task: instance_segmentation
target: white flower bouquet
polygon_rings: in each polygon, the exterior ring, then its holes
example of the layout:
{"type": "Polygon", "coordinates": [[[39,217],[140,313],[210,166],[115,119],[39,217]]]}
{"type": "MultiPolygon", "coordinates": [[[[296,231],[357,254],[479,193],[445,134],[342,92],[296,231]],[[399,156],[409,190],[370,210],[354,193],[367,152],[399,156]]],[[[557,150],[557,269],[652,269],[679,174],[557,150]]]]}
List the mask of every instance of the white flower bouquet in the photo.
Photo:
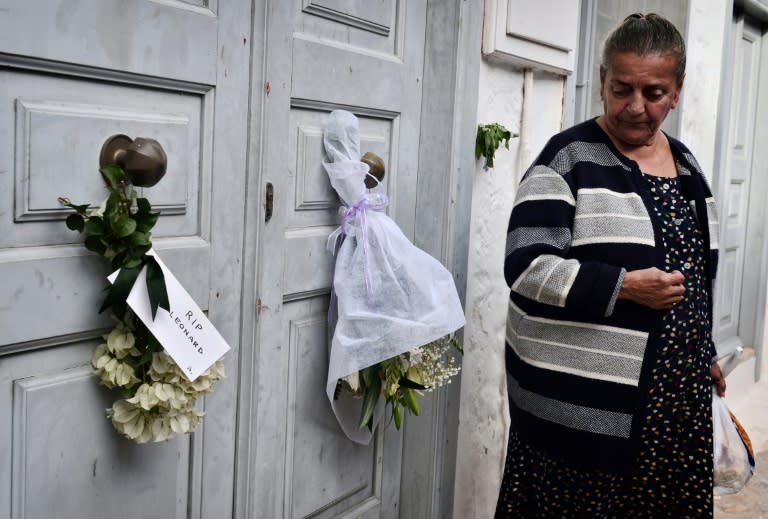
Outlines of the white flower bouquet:
{"type": "Polygon", "coordinates": [[[172,439],[178,434],[192,433],[204,414],[195,407],[196,399],[212,390],[213,383],[224,376],[223,362],[219,361],[192,382],[187,379],[182,371],[165,351],[152,352],[150,363],[138,365],[143,353],[136,347],[136,337],[122,324],[118,324],[116,328],[103,337],[105,342],[96,347],[92,357],[92,364],[102,384],[111,389],[120,387],[128,397],[117,400],[106,413],[115,428],[126,437],[138,443],[144,443],[152,440],[156,442],[172,439]],[[137,371],[143,376],[140,380],[136,375],[137,371]]]}
{"type": "Polygon", "coordinates": [[[151,230],[159,217],[146,198],[139,198],[136,191],[130,187],[132,181],[119,166],[106,166],[100,170],[111,194],[99,208],[90,209],[88,205],[77,205],[62,197],[59,202],[75,210],[66,220],[67,227],[85,235],[84,246],[110,261],[113,270],[121,270],[110,287],[100,312],[110,308],[112,318],[117,322],[114,329],[103,337],[104,341],[95,348],[92,357],[92,365],[101,383],[108,388],[121,391],[121,396],[106,413],[115,429],[126,437],[138,443],[169,440],[177,435],[192,433],[204,415],[195,406],[196,399],[212,390],[214,382],[224,377],[223,363],[219,360],[193,381],[188,380],[182,371],[165,351],[146,326],[132,311],[126,301],[140,271],[147,267],[146,281],[153,318],[158,307],[170,310],[163,272],[152,255],[146,254],[151,248],[151,230]]]}
{"type": "Polygon", "coordinates": [[[406,410],[413,414],[419,414],[418,395],[446,383],[459,371],[456,359],[447,352],[453,344],[460,353],[461,345],[453,334],[466,323],[452,274],[440,262],[412,244],[393,220],[384,212],[389,201],[381,180],[370,171],[371,164],[383,167],[383,161],[369,153],[361,157],[358,121],[354,114],[337,109],[331,113],[324,130],[323,143],[327,161],[323,165],[331,184],[342,200],[340,226],[329,236],[328,249],[336,256],[333,282],[332,303],[329,309],[330,353],[326,392],[341,428],[348,438],[362,444],[369,443],[375,428],[386,408],[391,407],[394,424],[399,428],[406,410]]]}
{"type": "Polygon", "coordinates": [[[363,399],[358,427],[371,430],[373,426],[375,409],[380,397],[384,398],[385,406],[391,408],[392,419],[396,428],[400,430],[405,410],[418,417],[420,410],[418,396],[450,383],[452,377],[459,373],[460,367],[453,356],[448,353],[451,347],[463,355],[462,346],[457,337],[452,335],[438,339],[414,350],[383,361],[338,380],[336,398],[342,390],[363,399]]]}

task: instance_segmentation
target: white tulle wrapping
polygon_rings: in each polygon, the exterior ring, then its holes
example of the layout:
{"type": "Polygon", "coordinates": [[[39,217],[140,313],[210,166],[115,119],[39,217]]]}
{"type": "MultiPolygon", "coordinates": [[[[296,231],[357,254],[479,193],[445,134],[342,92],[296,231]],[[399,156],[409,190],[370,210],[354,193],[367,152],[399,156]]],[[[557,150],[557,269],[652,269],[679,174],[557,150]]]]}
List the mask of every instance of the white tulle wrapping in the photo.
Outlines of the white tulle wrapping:
{"type": "MultiPolygon", "coordinates": [[[[329,315],[331,330],[330,358],[326,391],[341,428],[350,439],[363,444],[369,443],[372,432],[358,429],[362,400],[342,391],[338,399],[333,400],[337,380],[381,361],[404,353],[451,333],[465,325],[465,318],[452,276],[437,260],[413,245],[394,222],[383,211],[366,208],[364,218],[359,215],[348,221],[345,237],[337,251],[333,286],[338,300],[329,315]],[[363,244],[367,237],[367,250],[363,244]]],[[[362,199],[372,206],[386,205],[386,196],[382,186],[367,191],[364,182],[369,166],[359,161],[359,133],[356,118],[348,112],[334,111],[330,115],[324,134],[324,144],[329,161],[324,166],[333,187],[341,198],[346,210],[360,205],[362,199]]],[[[333,250],[341,230],[330,236],[329,245],[333,250]]],[[[374,418],[374,427],[381,418],[383,409],[380,405],[374,418]]]]}

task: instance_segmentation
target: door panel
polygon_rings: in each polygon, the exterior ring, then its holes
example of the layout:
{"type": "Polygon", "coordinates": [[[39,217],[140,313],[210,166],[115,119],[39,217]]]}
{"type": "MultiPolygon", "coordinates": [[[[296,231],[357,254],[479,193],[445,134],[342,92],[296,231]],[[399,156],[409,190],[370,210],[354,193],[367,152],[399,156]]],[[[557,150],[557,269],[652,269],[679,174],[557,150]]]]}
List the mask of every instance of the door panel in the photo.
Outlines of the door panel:
{"type": "Polygon", "coordinates": [[[267,39],[262,185],[274,184],[274,217],[261,225],[258,289],[254,396],[256,403],[254,427],[258,432],[245,499],[251,517],[397,517],[402,435],[391,427],[381,427],[369,446],[356,445],[342,434],[324,392],[328,363],[327,309],[335,259],[325,250],[326,239],[339,223],[338,200],[323,168],[322,131],[329,111],[340,107],[354,112],[360,120],[361,152],[372,151],[384,158],[390,203],[387,210],[409,237],[413,235],[426,6],[423,2],[382,1],[377,2],[297,0],[270,6],[267,39]]]}
{"type": "Polygon", "coordinates": [[[287,432],[286,461],[286,503],[291,504],[287,517],[334,517],[340,512],[354,508],[366,507],[379,499],[381,479],[380,463],[375,459],[382,454],[381,443],[374,448],[366,448],[351,442],[341,435],[333,433],[337,426],[334,416],[322,405],[317,389],[325,386],[325,372],[316,368],[327,362],[325,339],[328,297],[301,302],[297,301],[285,306],[289,355],[287,432]],[[318,479],[318,475],[336,475],[340,467],[345,468],[338,476],[318,479]]]}
{"type": "MultiPolygon", "coordinates": [[[[102,294],[97,290],[87,290],[93,283],[82,284],[95,272],[106,272],[101,259],[84,253],[78,234],[65,229],[64,220],[69,213],[56,199],[61,196],[98,206],[106,193],[97,171],[99,150],[106,137],[115,133],[156,138],[162,143],[171,160],[166,177],[146,194],[163,215],[153,233],[157,247],[162,248],[163,237],[185,237],[185,254],[195,255],[194,270],[173,269],[205,309],[207,296],[208,241],[201,228],[201,213],[210,219],[210,197],[200,194],[201,178],[204,184],[210,184],[210,164],[201,163],[202,140],[211,138],[210,128],[200,127],[209,104],[206,93],[168,92],[7,68],[0,71],[0,172],[0,186],[5,210],[0,221],[0,268],[7,287],[0,296],[0,325],[5,331],[0,337],[0,346],[81,332],[108,325],[108,317],[81,309],[98,307],[102,294]],[[42,297],[61,305],[57,319],[36,320],[42,297]],[[33,320],[35,325],[18,325],[33,320]],[[69,247],[45,249],[53,245],[69,247]]],[[[168,258],[173,263],[173,253],[168,258]]]]}
{"type": "Polygon", "coordinates": [[[81,362],[91,354],[95,342],[86,342],[4,358],[0,365],[0,390],[11,397],[0,399],[0,412],[5,419],[0,422],[0,461],[5,469],[0,473],[3,506],[0,517],[68,519],[74,517],[95,518],[106,517],[125,518],[136,517],[136,503],[140,503],[158,517],[185,518],[188,500],[188,466],[190,459],[190,438],[179,438],[168,443],[139,446],[117,436],[111,426],[104,418],[104,409],[109,406],[113,397],[94,382],[90,366],[81,362]]]}
{"type": "MultiPolygon", "coordinates": [[[[295,169],[291,172],[287,190],[295,194],[292,207],[287,207],[283,282],[284,300],[294,300],[315,294],[327,295],[333,277],[334,258],[326,251],[326,243],[329,234],[334,231],[338,223],[337,209],[340,203],[322,166],[323,157],[322,132],[327,112],[293,108],[290,114],[289,156],[296,157],[295,169]]],[[[391,135],[396,129],[396,121],[380,120],[360,117],[361,150],[376,152],[388,165],[389,143],[393,141],[391,135]]],[[[397,172],[393,171],[384,178],[387,185],[397,185],[397,172]]]]}
{"type": "Polygon", "coordinates": [[[115,132],[159,139],[170,159],[167,174],[158,185],[146,191],[153,203],[164,214],[153,234],[157,236],[193,236],[201,233],[199,213],[201,208],[209,212],[208,200],[199,194],[201,181],[210,184],[210,157],[203,157],[202,148],[212,137],[211,125],[202,123],[210,117],[212,94],[211,88],[203,86],[196,92],[123,85],[73,77],[59,77],[45,73],[6,68],[0,74],[0,91],[3,95],[0,128],[3,150],[0,166],[7,174],[0,178],[4,193],[15,193],[14,215],[0,222],[0,247],[71,244],[75,241],[70,234],[61,232],[61,222],[70,213],[57,202],[57,197],[66,195],[75,201],[98,205],[105,197],[105,190],[98,177],[98,155],[104,140],[115,132]]]}
{"type": "Polygon", "coordinates": [[[750,203],[755,203],[751,188],[752,165],[759,72],[760,68],[760,33],[741,18],[734,23],[734,66],[731,99],[728,148],[726,153],[725,190],[721,204],[722,235],[720,240],[722,264],[717,283],[715,311],[715,339],[720,353],[725,354],[741,346],[754,347],[754,320],[746,317],[752,313],[756,294],[754,284],[745,281],[745,262],[749,262],[746,252],[750,244],[746,243],[749,224],[750,203]],[[744,294],[750,294],[745,301],[744,294]]]}
{"type": "Polygon", "coordinates": [[[3,11],[0,15],[0,48],[2,52],[49,61],[86,65],[90,69],[104,69],[211,85],[216,84],[217,73],[216,64],[219,27],[216,9],[219,0],[192,3],[175,0],[142,0],[127,2],[120,0],[9,0],[2,3],[3,11]],[[214,4],[209,7],[200,6],[201,3],[214,4]]]}
{"type": "Polygon", "coordinates": [[[5,0],[0,2],[0,286],[0,511],[0,518],[45,517],[136,517],[138,505],[146,516],[171,518],[232,515],[238,341],[244,199],[250,21],[249,1],[217,0],[5,0]],[[228,375],[200,404],[208,416],[195,435],[168,442],[138,446],[118,436],[103,414],[118,395],[101,388],[90,374],[90,356],[101,335],[112,326],[108,316],[97,314],[108,269],[102,259],[84,250],[79,236],[65,227],[66,212],[56,200],[60,196],[97,205],[107,196],[97,168],[102,142],[115,133],[158,139],[168,155],[168,171],[160,183],[144,193],[162,215],[153,232],[153,244],[167,264],[233,348],[226,359],[228,375]]]}

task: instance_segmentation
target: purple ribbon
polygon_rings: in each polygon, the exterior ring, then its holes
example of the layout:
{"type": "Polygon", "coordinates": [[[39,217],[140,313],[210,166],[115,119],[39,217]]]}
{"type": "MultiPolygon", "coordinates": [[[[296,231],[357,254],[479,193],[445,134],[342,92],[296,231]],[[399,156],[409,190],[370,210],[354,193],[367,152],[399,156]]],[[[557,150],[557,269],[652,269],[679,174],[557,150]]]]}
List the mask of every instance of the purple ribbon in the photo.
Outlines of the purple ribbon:
{"type": "Polygon", "coordinates": [[[354,205],[350,207],[342,206],[338,210],[342,218],[340,226],[329,236],[327,244],[330,251],[335,254],[338,241],[341,236],[355,236],[353,225],[360,229],[362,242],[364,261],[364,267],[368,306],[370,310],[374,311],[373,292],[373,284],[369,264],[368,241],[368,231],[366,211],[369,209],[380,211],[384,210],[388,204],[388,197],[383,193],[377,193],[370,200],[366,195],[354,205]]]}

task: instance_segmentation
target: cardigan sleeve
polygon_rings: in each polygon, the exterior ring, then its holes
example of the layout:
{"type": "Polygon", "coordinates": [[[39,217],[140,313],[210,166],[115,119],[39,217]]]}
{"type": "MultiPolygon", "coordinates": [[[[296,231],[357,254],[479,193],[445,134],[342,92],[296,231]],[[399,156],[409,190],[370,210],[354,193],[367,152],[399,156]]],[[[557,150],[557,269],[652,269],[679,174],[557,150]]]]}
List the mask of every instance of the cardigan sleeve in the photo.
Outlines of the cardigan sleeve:
{"type": "Polygon", "coordinates": [[[571,308],[599,317],[611,316],[626,270],[598,261],[581,261],[568,257],[572,239],[572,232],[576,202],[573,189],[563,173],[540,163],[531,167],[526,173],[518,189],[508,228],[504,269],[505,278],[512,291],[532,301],[562,308],[571,308]]]}

